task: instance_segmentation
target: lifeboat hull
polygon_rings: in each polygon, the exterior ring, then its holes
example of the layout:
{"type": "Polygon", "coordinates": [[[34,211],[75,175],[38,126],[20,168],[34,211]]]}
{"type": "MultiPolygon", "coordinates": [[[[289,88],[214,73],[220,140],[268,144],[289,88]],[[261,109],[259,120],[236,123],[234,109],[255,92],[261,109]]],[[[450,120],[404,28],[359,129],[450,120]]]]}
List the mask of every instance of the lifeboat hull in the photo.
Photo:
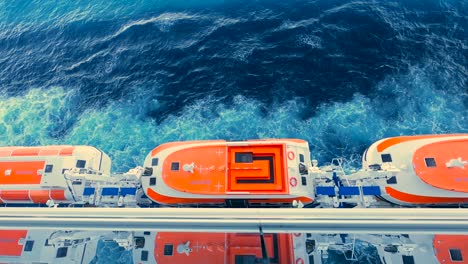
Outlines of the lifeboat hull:
{"type": "Polygon", "coordinates": [[[451,135],[432,135],[399,137],[383,139],[370,146],[363,156],[363,162],[364,170],[378,167],[385,171],[386,181],[381,183],[385,192],[382,198],[393,203],[403,205],[410,205],[439,206],[468,204],[468,134],[455,134],[451,135]]]}
{"type": "Polygon", "coordinates": [[[310,155],[307,142],[295,139],[270,139],[268,140],[258,140],[231,142],[219,140],[215,141],[198,141],[174,142],[161,145],[156,148],[147,156],[144,165],[149,173],[142,176],[142,185],[148,197],[157,203],[169,205],[200,204],[223,204],[227,201],[245,201],[252,204],[291,204],[295,199],[306,204],[313,201],[314,194],[313,182],[306,169],[310,163],[310,155]]]}
{"type": "Polygon", "coordinates": [[[93,147],[85,146],[45,146],[43,147],[0,147],[0,204],[46,204],[49,200],[55,203],[69,203],[73,201],[73,197],[69,190],[69,184],[65,178],[64,172],[73,168],[84,169],[90,169],[105,174],[109,175],[111,163],[109,157],[101,151],[93,147]]]}

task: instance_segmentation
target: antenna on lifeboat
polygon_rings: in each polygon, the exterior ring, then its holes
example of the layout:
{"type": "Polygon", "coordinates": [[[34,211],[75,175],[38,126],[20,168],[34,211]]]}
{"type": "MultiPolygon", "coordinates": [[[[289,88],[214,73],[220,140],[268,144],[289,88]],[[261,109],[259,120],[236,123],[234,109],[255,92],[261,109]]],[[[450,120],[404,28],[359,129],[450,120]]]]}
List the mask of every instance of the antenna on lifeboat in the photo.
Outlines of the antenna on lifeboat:
{"type": "Polygon", "coordinates": [[[464,169],[464,167],[467,163],[468,165],[468,161],[463,161],[461,157],[457,158],[459,159],[451,159],[448,163],[447,161],[446,166],[449,168],[458,167],[464,169]]]}
{"type": "Polygon", "coordinates": [[[179,254],[183,254],[185,253],[188,257],[189,255],[192,250],[189,246],[190,246],[190,241],[188,241],[188,242],[180,244],[177,247],[177,251],[179,254]]]}
{"type": "Polygon", "coordinates": [[[184,164],[183,166],[183,170],[187,172],[194,173],[194,168],[195,166],[193,161],[191,164],[184,164]]]}

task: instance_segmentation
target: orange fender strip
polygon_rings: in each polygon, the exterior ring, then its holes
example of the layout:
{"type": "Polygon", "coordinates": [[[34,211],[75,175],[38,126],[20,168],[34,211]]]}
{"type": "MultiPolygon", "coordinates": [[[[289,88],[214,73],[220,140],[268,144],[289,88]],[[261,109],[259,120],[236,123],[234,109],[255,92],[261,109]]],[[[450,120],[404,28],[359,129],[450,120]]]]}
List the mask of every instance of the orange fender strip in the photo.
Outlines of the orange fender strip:
{"type": "Polygon", "coordinates": [[[389,138],[381,142],[377,147],[377,152],[381,152],[390,147],[397,144],[410,141],[422,139],[433,138],[443,137],[460,136],[465,136],[468,134],[443,134],[439,135],[431,135],[411,136],[404,136],[389,138]]]}
{"type": "Polygon", "coordinates": [[[63,190],[51,190],[50,193],[50,198],[52,198],[54,200],[67,200],[65,196],[65,191],[63,190]]]}
{"type": "Polygon", "coordinates": [[[160,194],[156,192],[152,189],[148,187],[146,194],[146,195],[154,201],[158,203],[167,204],[182,204],[211,203],[224,203],[225,199],[209,199],[211,198],[203,199],[196,199],[182,198],[166,196],[160,194]]]}
{"type": "Polygon", "coordinates": [[[43,146],[41,147],[0,147],[0,157],[4,157],[17,156],[17,157],[24,156],[43,156],[72,155],[76,147],[70,146],[43,146]]]}
{"type": "Polygon", "coordinates": [[[227,141],[223,140],[200,140],[198,141],[185,141],[175,142],[165,143],[158,146],[151,151],[151,156],[153,157],[163,150],[183,145],[187,145],[197,143],[224,143],[227,141]]]}
{"type": "Polygon", "coordinates": [[[42,148],[38,147],[32,147],[28,148],[19,148],[12,151],[11,156],[38,156],[38,155],[42,148]]]}
{"type": "Polygon", "coordinates": [[[39,155],[42,156],[57,156],[59,153],[60,149],[44,149],[40,151],[39,155]]]}
{"type": "Polygon", "coordinates": [[[412,194],[401,192],[390,187],[385,187],[386,191],[386,193],[395,199],[399,200],[403,202],[418,204],[449,204],[468,203],[468,197],[464,198],[440,197],[434,197],[414,195],[412,194]]]}
{"type": "Polygon", "coordinates": [[[61,149],[59,153],[60,156],[68,156],[72,155],[75,149],[75,147],[68,147],[61,149]]]}
{"type": "Polygon", "coordinates": [[[30,190],[29,192],[29,196],[32,201],[33,202],[39,204],[45,204],[49,198],[49,190],[30,190]]]}
{"type": "Polygon", "coordinates": [[[1,198],[2,200],[21,201],[30,201],[29,196],[29,191],[25,190],[3,190],[1,193],[1,198]]]}

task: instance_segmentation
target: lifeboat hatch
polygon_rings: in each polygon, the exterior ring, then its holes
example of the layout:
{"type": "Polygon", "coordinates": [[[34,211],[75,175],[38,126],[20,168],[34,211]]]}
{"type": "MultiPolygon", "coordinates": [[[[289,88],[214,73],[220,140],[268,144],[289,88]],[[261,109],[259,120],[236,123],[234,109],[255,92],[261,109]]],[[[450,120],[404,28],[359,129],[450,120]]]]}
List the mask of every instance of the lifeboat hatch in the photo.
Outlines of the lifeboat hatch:
{"type": "Polygon", "coordinates": [[[251,146],[235,146],[228,148],[228,191],[235,192],[284,192],[286,187],[284,181],[285,177],[284,154],[284,145],[251,146]]]}

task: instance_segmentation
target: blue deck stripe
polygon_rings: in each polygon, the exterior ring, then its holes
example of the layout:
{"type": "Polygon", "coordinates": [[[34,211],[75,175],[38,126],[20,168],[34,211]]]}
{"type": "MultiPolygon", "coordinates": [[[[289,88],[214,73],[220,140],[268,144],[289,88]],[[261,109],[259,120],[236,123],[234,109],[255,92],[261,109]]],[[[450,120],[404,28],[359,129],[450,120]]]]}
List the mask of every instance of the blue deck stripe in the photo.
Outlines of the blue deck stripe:
{"type": "Polygon", "coordinates": [[[319,186],[317,187],[316,188],[316,195],[324,195],[335,196],[335,190],[333,186],[319,186]]]}
{"type": "Polygon", "coordinates": [[[129,195],[135,195],[137,190],[136,188],[130,187],[124,187],[120,189],[120,195],[124,196],[129,195]]]}
{"type": "Polygon", "coordinates": [[[84,187],[83,195],[86,196],[93,195],[95,192],[95,188],[91,187],[86,187],[85,189],[84,187]]]}
{"type": "Polygon", "coordinates": [[[363,186],[362,188],[363,190],[363,194],[366,195],[381,195],[381,190],[379,186],[363,186]]]}
{"type": "Polygon", "coordinates": [[[109,196],[118,195],[119,191],[119,188],[111,187],[113,188],[103,188],[101,192],[102,195],[105,196],[109,196]]]}
{"type": "Polygon", "coordinates": [[[342,195],[358,195],[360,194],[359,187],[351,186],[340,186],[339,189],[339,194],[342,195]]]}

